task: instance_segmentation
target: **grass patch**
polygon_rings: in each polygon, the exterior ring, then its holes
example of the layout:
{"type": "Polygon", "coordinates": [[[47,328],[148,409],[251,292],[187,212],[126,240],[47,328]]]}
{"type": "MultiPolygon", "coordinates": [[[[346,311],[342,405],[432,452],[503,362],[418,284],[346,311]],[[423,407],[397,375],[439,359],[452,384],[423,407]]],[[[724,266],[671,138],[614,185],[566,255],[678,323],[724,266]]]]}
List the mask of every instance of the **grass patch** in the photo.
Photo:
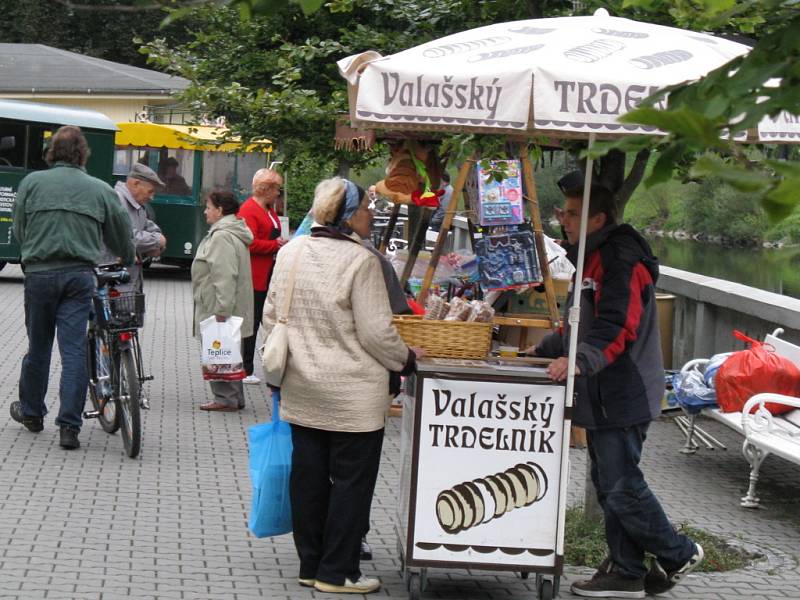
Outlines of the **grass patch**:
{"type": "MultiPolygon", "coordinates": [[[[598,566],[605,556],[607,551],[604,528],[602,520],[595,520],[585,517],[582,506],[572,506],[567,509],[565,536],[565,562],[570,565],[594,567],[598,566]]],[[[724,572],[742,568],[761,556],[732,545],[720,537],[683,523],[678,526],[678,530],[702,546],[706,557],[695,572],[724,572]]]]}

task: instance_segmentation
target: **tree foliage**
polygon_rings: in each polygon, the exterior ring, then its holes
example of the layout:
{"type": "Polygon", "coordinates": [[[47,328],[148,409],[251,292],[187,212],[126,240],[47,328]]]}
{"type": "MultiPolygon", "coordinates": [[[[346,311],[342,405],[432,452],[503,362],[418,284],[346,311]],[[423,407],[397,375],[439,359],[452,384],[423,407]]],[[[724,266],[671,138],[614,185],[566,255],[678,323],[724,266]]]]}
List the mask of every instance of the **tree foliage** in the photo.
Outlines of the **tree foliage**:
{"type": "Polygon", "coordinates": [[[503,20],[528,18],[530,11],[546,9],[551,13],[564,14],[571,6],[571,2],[558,1],[520,3],[510,0],[477,3],[466,0],[442,0],[432,3],[415,0],[332,0],[313,14],[305,15],[295,3],[276,1],[269,3],[273,10],[248,13],[245,19],[235,7],[205,7],[192,10],[191,17],[197,25],[192,30],[193,39],[186,44],[175,44],[163,38],[148,42],[143,49],[153,64],[189,79],[193,83],[182,98],[195,112],[225,116],[233,132],[245,138],[272,137],[285,157],[310,152],[324,160],[334,158],[346,165],[358,165],[370,160],[374,155],[334,151],[333,136],[336,118],[347,114],[347,95],[344,81],[337,72],[336,61],[351,54],[370,49],[389,54],[465,29],[503,20]]]}
{"type": "MultiPolygon", "coordinates": [[[[659,157],[646,184],[650,185],[668,180],[677,169],[683,176],[694,178],[715,176],[744,192],[752,193],[761,201],[772,221],[784,218],[792,212],[800,199],[796,190],[800,188],[800,164],[783,160],[752,160],[747,152],[731,138],[752,131],[764,117],[778,118],[784,110],[795,115],[800,114],[800,15],[796,3],[780,0],[696,0],[692,2],[677,2],[671,10],[677,20],[700,27],[742,27],[759,36],[751,52],[722,66],[697,82],[673,86],[665,89],[619,120],[626,122],[654,126],[666,132],[666,136],[641,136],[599,146],[598,154],[614,149],[628,151],[654,147],[659,157]],[[668,109],[656,110],[652,105],[668,94],[668,109]]],[[[646,8],[664,4],[659,0],[625,0],[626,4],[646,8]]]]}
{"type": "Polygon", "coordinates": [[[190,19],[162,28],[161,24],[166,14],[163,9],[128,11],[119,9],[139,7],[135,0],[124,2],[117,0],[87,0],[82,4],[86,9],[74,7],[67,3],[50,0],[3,0],[3,26],[0,30],[0,42],[11,43],[36,43],[125,64],[142,67],[147,67],[146,57],[139,52],[139,45],[134,43],[134,37],[150,38],[156,31],[176,45],[187,41],[186,28],[193,26],[190,19]]]}

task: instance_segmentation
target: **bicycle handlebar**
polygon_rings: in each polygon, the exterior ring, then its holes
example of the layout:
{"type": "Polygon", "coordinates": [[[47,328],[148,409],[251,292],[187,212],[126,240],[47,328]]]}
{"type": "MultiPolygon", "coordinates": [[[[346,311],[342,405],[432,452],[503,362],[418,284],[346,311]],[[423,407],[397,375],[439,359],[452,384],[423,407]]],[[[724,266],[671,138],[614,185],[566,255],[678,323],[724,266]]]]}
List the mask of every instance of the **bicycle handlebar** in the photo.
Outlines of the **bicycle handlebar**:
{"type": "Polygon", "coordinates": [[[94,269],[94,273],[100,286],[124,284],[130,282],[130,274],[126,267],[117,263],[111,264],[97,265],[94,269]]]}

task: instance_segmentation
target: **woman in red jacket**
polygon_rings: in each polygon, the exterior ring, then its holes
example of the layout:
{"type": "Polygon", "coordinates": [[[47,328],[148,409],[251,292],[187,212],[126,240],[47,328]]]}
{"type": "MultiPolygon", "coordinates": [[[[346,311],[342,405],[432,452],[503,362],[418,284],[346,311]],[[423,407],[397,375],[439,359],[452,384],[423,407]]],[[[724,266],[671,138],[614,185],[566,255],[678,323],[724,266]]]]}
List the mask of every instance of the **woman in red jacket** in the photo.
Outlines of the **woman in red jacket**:
{"type": "Polygon", "coordinates": [[[244,365],[247,377],[242,381],[247,384],[258,384],[261,380],[253,374],[254,366],[254,357],[258,328],[261,323],[263,308],[277,252],[286,241],[281,237],[281,224],[274,206],[282,192],[283,179],[277,172],[264,168],[255,173],[252,183],[252,196],[241,205],[238,214],[246,223],[255,238],[249,248],[251,260],[251,266],[254,294],[254,322],[252,336],[243,339],[243,355],[244,365]]]}

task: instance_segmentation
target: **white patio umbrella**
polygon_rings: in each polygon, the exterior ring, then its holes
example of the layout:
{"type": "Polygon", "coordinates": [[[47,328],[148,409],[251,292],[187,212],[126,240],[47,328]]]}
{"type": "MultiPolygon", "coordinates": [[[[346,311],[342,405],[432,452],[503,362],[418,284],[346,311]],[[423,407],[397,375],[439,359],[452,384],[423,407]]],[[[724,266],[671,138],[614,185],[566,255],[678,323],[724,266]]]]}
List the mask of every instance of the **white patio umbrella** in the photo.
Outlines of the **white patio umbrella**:
{"type": "Polygon", "coordinates": [[[351,56],[337,63],[351,86],[351,116],[356,126],[427,130],[464,130],[516,134],[551,134],[557,137],[585,137],[594,132],[600,137],[653,132],[645,127],[618,124],[617,119],[659,88],[698,78],[749,50],[747,46],[705,34],[609,16],[602,8],[594,16],[539,19],[496,24],[462,32],[384,57],[373,51],[351,56]]]}
{"type": "MultiPolygon", "coordinates": [[[[656,132],[652,128],[620,123],[616,120],[654,92],[669,85],[695,80],[750,50],[747,46],[707,34],[609,16],[607,11],[599,8],[593,16],[538,19],[495,24],[452,35],[385,57],[371,50],[338,61],[340,72],[348,81],[351,119],[355,127],[394,130],[441,131],[494,133],[519,137],[588,138],[590,147],[595,139],[656,132]]],[[[795,118],[784,114],[776,120],[764,119],[754,140],[800,140],[800,126],[795,118]]],[[[577,274],[583,273],[592,166],[591,158],[587,165],[577,267],[577,274]]],[[[566,404],[572,406],[577,335],[570,335],[566,404]]],[[[573,332],[578,332],[581,294],[576,294],[568,318],[573,332]]]]}
{"type": "MultiPolygon", "coordinates": [[[[609,16],[607,11],[599,8],[593,16],[538,19],[495,24],[451,35],[389,56],[370,51],[344,58],[337,65],[349,84],[351,121],[357,127],[399,130],[470,131],[527,137],[541,135],[559,138],[607,138],[655,131],[648,127],[618,123],[617,119],[659,88],[697,79],[750,50],[747,46],[707,34],[609,16]]],[[[758,134],[763,140],[800,137],[800,127],[790,115],[776,120],[764,120],[758,134]]],[[[587,165],[577,272],[583,271],[588,199],[593,167],[590,159],[587,165]]],[[[570,338],[567,402],[571,404],[577,335],[570,338]]],[[[578,331],[580,294],[576,294],[569,316],[570,325],[578,331]]]]}

